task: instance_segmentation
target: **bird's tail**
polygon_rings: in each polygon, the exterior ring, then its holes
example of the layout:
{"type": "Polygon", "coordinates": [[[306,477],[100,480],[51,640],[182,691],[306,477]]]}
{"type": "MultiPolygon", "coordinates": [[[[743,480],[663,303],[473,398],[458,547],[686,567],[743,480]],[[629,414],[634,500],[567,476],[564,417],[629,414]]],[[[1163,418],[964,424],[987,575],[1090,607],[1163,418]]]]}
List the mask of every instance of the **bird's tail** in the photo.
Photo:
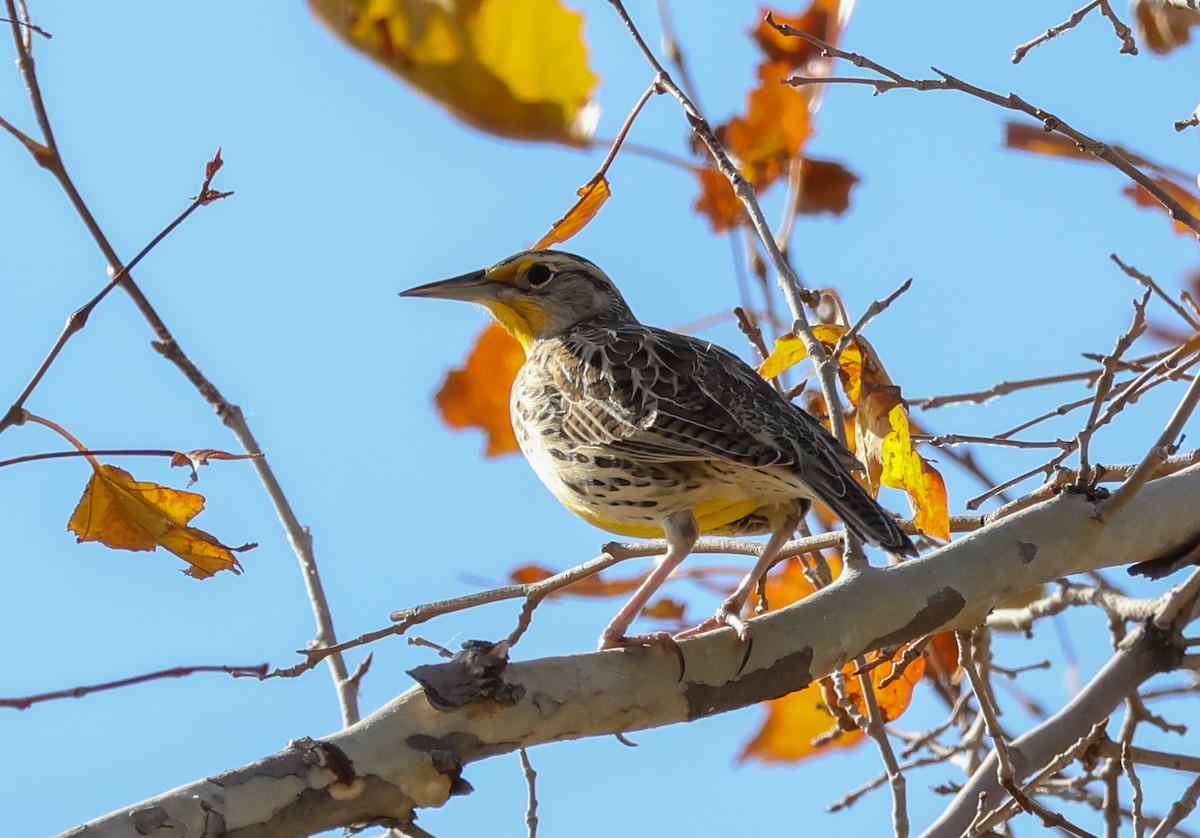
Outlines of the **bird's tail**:
{"type": "Polygon", "coordinates": [[[886,511],[854,480],[847,478],[841,493],[830,492],[822,493],[822,499],[841,519],[849,530],[865,542],[879,546],[892,553],[900,555],[917,556],[919,552],[909,537],[900,527],[895,518],[886,511]]]}

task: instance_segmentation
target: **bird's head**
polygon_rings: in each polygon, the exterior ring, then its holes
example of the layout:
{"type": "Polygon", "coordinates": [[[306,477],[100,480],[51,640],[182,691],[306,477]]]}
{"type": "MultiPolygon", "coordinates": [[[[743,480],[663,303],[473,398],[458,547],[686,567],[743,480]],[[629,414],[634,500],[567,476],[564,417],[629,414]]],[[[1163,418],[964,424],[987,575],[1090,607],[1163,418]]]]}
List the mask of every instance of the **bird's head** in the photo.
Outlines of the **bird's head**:
{"type": "Polygon", "coordinates": [[[521,252],[505,259],[488,268],[402,291],[400,296],[451,299],[478,303],[488,308],[501,324],[528,350],[538,340],[555,337],[581,322],[611,320],[626,321],[634,318],[621,294],[604,272],[587,259],[563,251],[538,250],[521,252]]]}

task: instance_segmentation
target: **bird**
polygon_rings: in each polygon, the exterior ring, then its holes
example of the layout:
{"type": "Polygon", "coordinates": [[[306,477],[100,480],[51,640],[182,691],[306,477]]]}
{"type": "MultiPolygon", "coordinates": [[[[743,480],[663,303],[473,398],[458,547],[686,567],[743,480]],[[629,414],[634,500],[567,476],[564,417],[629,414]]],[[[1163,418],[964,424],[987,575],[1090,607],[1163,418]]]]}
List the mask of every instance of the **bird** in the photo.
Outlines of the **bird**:
{"type": "Polygon", "coordinates": [[[521,450],[542,482],[565,507],[590,524],[625,537],[665,538],[667,549],[627,603],[601,633],[600,649],[657,643],[664,633],[629,635],[629,628],[651,597],[692,550],[701,534],[744,535],[771,534],[755,566],[700,630],[729,625],[744,639],[749,632],[740,615],[750,594],[795,531],[814,498],[830,507],[857,538],[898,555],[918,555],[912,540],[850,473],[863,467],[817,420],[782,395],[736,354],[708,341],[640,323],[609,276],[589,259],[562,251],[546,249],[519,252],[489,267],[405,290],[399,296],[466,301],[483,305],[522,346],[526,359],[516,375],[510,398],[510,417],[521,450]]]}

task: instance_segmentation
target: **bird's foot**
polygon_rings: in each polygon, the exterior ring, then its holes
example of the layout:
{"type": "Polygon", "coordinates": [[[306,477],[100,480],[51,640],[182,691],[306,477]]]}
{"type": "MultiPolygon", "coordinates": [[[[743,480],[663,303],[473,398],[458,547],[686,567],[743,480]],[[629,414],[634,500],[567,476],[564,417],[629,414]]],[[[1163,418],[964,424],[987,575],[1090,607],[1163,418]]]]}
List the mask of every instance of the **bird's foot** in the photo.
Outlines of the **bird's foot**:
{"type": "Polygon", "coordinates": [[[753,647],[753,639],[750,624],[741,617],[742,604],[732,597],[723,602],[714,615],[703,621],[693,628],[685,630],[676,634],[675,638],[684,639],[722,628],[733,628],[744,650],[739,673],[744,669],[753,647]]]}
{"type": "Polygon", "coordinates": [[[751,633],[749,624],[740,615],[742,605],[731,598],[723,602],[714,614],[694,627],[678,633],[674,636],[681,639],[695,636],[711,631],[726,627],[734,629],[743,644],[749,641],[751,633]]]}
{"type": "Polygon", "coordinates": [[[644,634],[627,636],[606,630],[601,636],[598,646],[599,651],[621,648],[659,648],[674,655],[678,659],[680,670],[679,680],[683,679],[685,665],[683,653],[674,636],[669,631],[660,631],[644,634]]]}

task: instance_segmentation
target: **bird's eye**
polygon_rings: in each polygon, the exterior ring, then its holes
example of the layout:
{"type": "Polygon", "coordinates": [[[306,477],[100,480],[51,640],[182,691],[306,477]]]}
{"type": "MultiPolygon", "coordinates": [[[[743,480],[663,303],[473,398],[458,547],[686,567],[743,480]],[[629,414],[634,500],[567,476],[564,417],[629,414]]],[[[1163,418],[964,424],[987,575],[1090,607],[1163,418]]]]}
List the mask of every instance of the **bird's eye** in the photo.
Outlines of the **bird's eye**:
{"type": "Polygon", "coordinates": [[[546,284],[551,278],[553,274],[550,268],[545,263],[537,263],[530,267],[526,273],[526,277],[531,287],[540,287],[546,284]]]}

